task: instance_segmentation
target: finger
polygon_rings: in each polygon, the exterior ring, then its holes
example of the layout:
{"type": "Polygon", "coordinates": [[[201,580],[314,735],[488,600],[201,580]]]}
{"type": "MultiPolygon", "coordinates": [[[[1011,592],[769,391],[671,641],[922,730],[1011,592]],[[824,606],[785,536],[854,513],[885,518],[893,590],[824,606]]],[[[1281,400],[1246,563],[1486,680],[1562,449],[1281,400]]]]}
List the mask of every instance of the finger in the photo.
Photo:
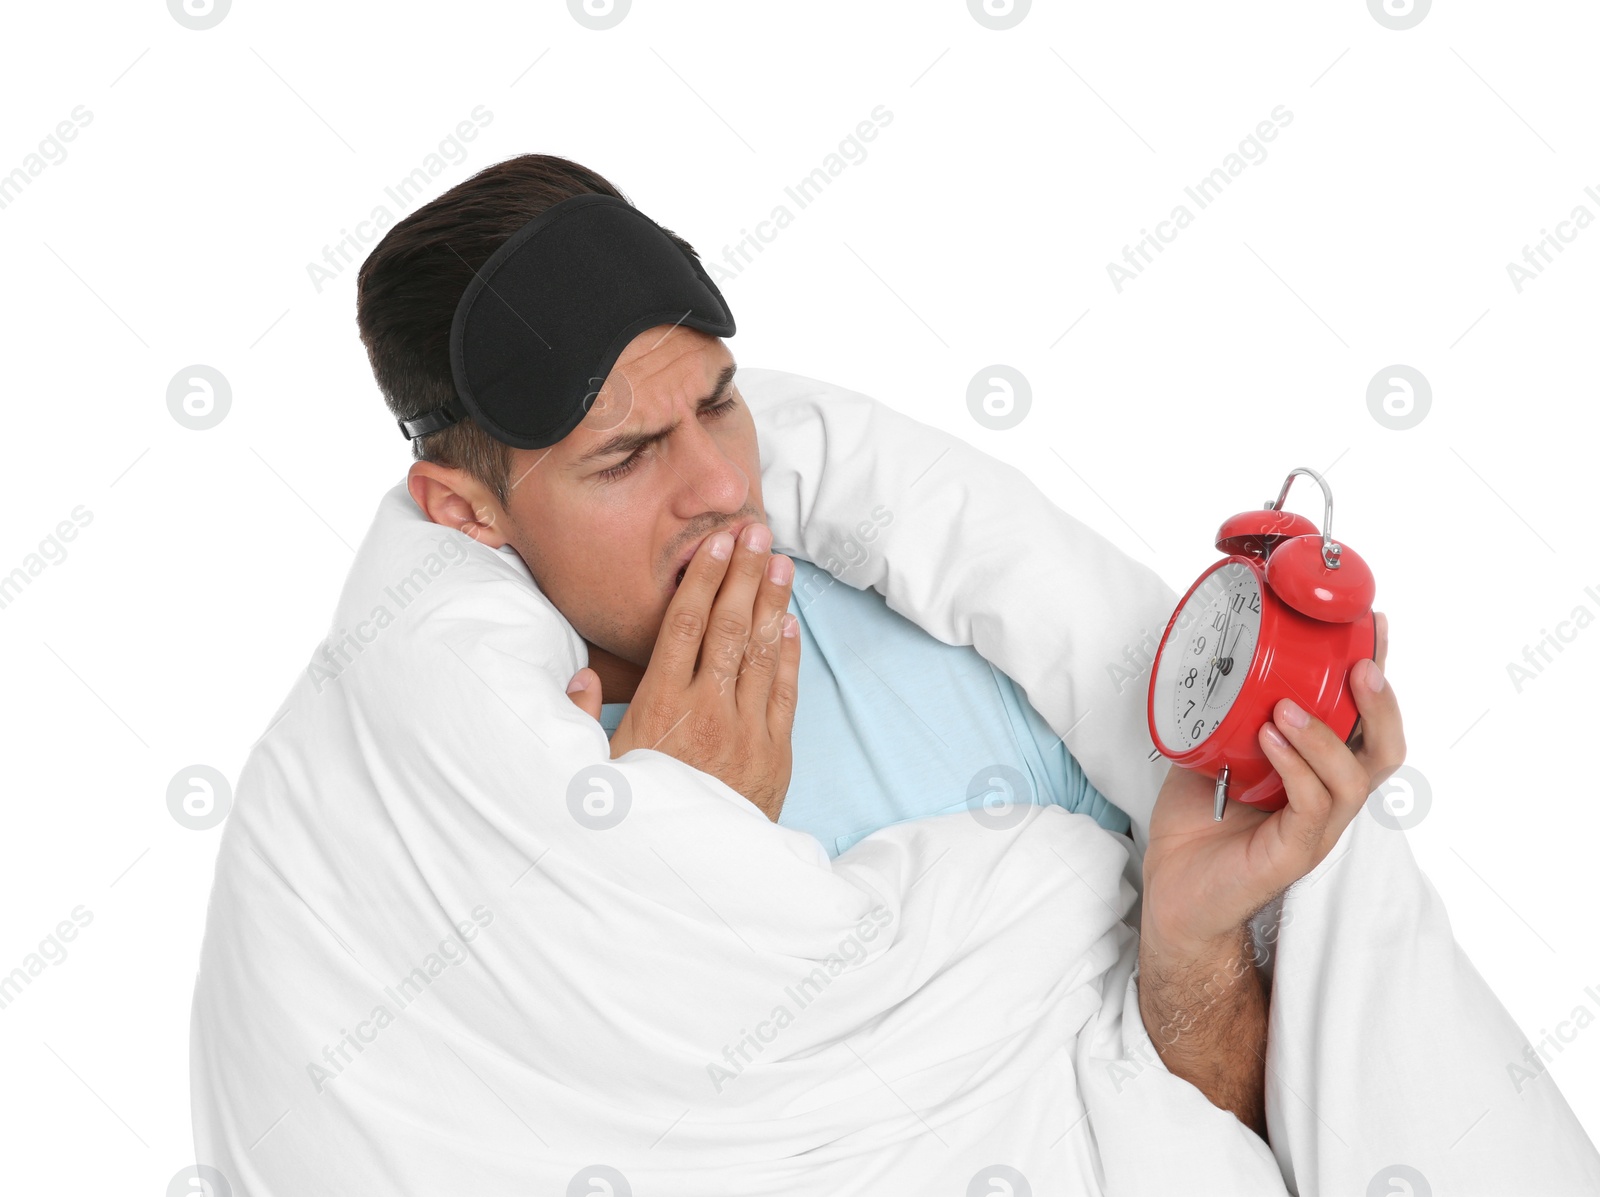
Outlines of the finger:
{"type": "Polygon", "coordinates": [[[798,698],[798,671],[801,652],[798,619],[793,613],[785,612],[781,624],[778,665],[769,692],[767,715],[769,735],[776,741],[790,742],[798,698]]]}
{"type": "Polygon", "coordinates": [[[602,688],[598,674],[592,668],[586,667],[577,672],[568,684],[567,694],[576,706],[598,722],[600,718],[602,702],[602,688]]]}
{"type": "Polygon", "coordinates": [[[1403,724],[1396,693],[1374,661],[1364,659],[1352,670],[1351,691],[1360,714],[1361,736],[1354,757],[1366,774],[1367,794],[1381,785],[1404,763],[1406,752],[1403,724]]]}
{"type": "Polygon", "coordinates": [[[688,689],[693,679],[695,666],[707,628],[710,609],[727,570],[733,542],[732,534],[722,531],[705,539],[695,552],[681,584],[669,603],[647,669],[680,692],[688,689]]]}
{"type": "Polygon", "coordinates": [[[735,696],[735,683],[742,665],[752,626],[754,601],[769,555],[772,534],[764,524],[751,523],[742,532],[710,611],[702,646],[700,670],[696,680],[705,679],[731,706],[735,696]]]}
{"type": "Polygon", "coordinates": [[[1323,721],[1312,716],[1290,698],[1279,700],[1273,710],[1273,725],[1313,772],[1321,786],[1331,797],[1332,806],[1325,828],[1336,839],[1370,793],[1369,774],[1355,756],[1323,721]],[[1303,720],[1303,726],[1296,726],[1296,718],[1303,720]]]}
{"type": "MultiPolygon", "coordinates": [[[[1381,675],[1386,659],[1388,643],[1388,621],[1385,613],[1374,611],[1374,657],[1381,675]]],[[[1360,758],[1361,754],[1360,750],[1365,742],[1366,725],[1364,719],[1358,717],[1345,744],[1360,758]]],[[[1356,667],[1351,670],[1350,680],[1353,687],[1367,667],[1358,662],[1356,667]]],[[[1380,784],[1382,778],[1373,785],[1380,784]]]]}
{"type": "Polygon", "coordinates": [[[1270,762],[1283,780],[1288,805],[1269,816],[1261,831],[1276,838],[1280,850],[1271,854],[1278,874],[1273,880],[1277,885],[1286,885],[1304,875],[1322,850],[1333,814],[1333,797],[1313,768],[1286,738],[1274,738],[1275,723],[1265,723],[1258,731],[1258,740],[1270,762]]]}
{"type": "Polygon", "coordinates": [[[773,553],[769,556],[756,596],[751,630],[736,688],[736,702],[741,712],[749,712],[753,719],[764,717],[778,663],[782,634],[790,598],[794,569],[792,560],[785,555],[773,553]]]}

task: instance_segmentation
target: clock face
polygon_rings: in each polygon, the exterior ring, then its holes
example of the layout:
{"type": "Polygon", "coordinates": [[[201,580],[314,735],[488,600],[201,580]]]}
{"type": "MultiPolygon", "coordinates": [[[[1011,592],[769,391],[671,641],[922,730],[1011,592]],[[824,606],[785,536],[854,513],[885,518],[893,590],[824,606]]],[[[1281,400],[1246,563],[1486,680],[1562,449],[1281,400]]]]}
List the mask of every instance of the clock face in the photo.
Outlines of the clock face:
{"type": "Polygon", "coordinates": [[[1236,563],[1219,567],[1192,593],[1179,614],[1161,654],[1152,711],[1164,745],[1175,752],[1187,752],[1205,741],[1222,723],[1239,694],[1260,640],[1262,599],[1255,571],[1236,563]]]}

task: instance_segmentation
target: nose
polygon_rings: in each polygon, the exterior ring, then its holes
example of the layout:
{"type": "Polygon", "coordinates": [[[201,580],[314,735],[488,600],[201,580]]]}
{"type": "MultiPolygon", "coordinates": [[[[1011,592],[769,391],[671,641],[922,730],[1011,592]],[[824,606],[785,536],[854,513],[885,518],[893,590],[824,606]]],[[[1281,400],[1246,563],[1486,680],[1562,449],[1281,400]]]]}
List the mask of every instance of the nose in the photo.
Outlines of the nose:
{"type": "Polygon", "coordinates": [[[736,514],[746,506],[750,492],[750,481],[742,464],[726,452],[716,436],[702,425],[681,430],[688,433],[676,447],[670,464],[681,476],[691,506],[700,511],[712,510],[736,514]]]}

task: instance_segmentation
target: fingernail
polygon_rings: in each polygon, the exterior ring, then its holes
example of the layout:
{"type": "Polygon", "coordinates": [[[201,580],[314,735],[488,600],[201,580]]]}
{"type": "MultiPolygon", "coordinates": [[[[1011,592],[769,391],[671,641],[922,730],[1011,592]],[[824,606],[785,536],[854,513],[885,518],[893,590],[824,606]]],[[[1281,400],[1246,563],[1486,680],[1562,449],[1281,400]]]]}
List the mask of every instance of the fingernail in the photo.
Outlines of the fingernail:
{"type": "Polygon", "coordinates": [[[734,538],[728,532],[719,532],[710,539],[709,546],[709,551],[712,557],[718,560],[726,560],[730,553],[734,538]]]}
{"type": "Polygon", "coordinates": [[[783,625],[783,636],[787,638],[792,638],[797,635],[798,625],[797,617],[792,613],[786,613],[783,625]]]}
{"type": "Polygon", "coordinates": [[[570,681],[567,689],[567,693],[575,693],[584,691],[587,687],[588,683],[587,678],[580,673],[570,681]]]}
{"type": "Polygon", "coordinates": [[[1304,728],[1308,722],[1308,715],[1296,704],[1291,700],[1286,700],[1283,705],[1281,716],[1286,723],[1295,728],[1304,728]]]}
{"type": "Polygon", "coordinates": [[[747,527],[743,533],[743,539],[746,546],[751,552],[760,552],[766,550],[771,543],[771,533],[769,528],[762,524],[752,524],[747,527]]]}
{"type": "Polygon", "coordinates": [[[1383,675],[1375,660],[1368,659],[1366,669],[1366,685],[1372,692],[1378,692],[1382,690],[1385,684],[1383,675]]]}
{"type": "Polygon", "coordinates": [[[770,560],[767,572],[769,578],[774,584],[781,585],[788,583],[792,575],[793,569],[792,561],[785,556],[775,555],[770,560]]]}
{"type": "Polygon", "coordinates": [[[1263,725],[1268,740],[1278,747],[1287,747],[1287,741],[1282,735],[1270,722],[1263,725]]]}

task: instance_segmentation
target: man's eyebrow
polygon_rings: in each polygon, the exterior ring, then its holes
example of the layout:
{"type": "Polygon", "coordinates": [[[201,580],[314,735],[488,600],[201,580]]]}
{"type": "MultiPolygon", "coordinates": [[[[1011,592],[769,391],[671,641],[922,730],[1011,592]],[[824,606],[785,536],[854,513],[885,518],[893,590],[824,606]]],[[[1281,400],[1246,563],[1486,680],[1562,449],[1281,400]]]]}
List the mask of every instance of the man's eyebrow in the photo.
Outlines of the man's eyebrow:
{"type": "MultiPolygon", "coordinates": [[[[653,431],[636,430],[617,434],[572,462],[571,467],[576,468],[623,451],[631,452],[648,446],[668,436],[679,425],[677,420],[667,427],[653,431]]],[[[724,367],[719,374],[711,394],[699,400],[696,406],[697,412],[715,404],[723,399],[738,368],[736,362],[724,367]]]]}

